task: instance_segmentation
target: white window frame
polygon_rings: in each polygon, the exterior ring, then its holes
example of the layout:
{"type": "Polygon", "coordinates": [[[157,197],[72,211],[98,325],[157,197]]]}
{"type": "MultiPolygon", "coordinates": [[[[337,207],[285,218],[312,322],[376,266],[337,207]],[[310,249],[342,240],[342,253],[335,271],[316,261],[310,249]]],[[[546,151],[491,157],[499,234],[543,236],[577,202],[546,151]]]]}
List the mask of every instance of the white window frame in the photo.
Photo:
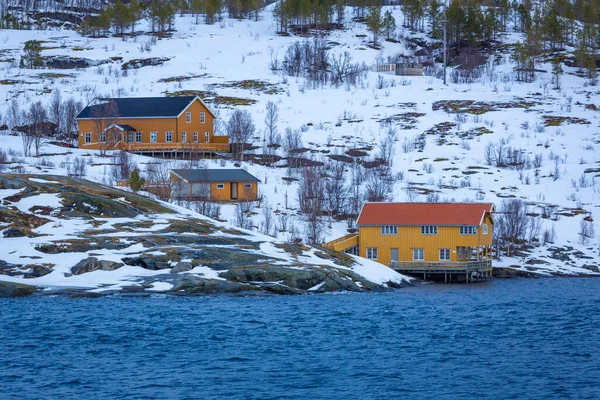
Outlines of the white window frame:
{"type": "Polygon", "coordinates": [[[252,183],[245,183],[244,185],[244,189],[252,189],[253,185],[252,187],[252,183]]]}
{"type": "Polygon", "coordinates": [[[220,183],[218,184],[217,185],[217,189],[223,189],[225,188],[225,184],[224,183],[220,183]]]}
{"type": "Polygon", "coordinates": [[[424,261],[424,248],[413,248],[413,260],[416,261],[424,261]]]}
{"type": "Polygon", "coordinates": [[[381,234],[384,235],[394,235],[398,233],[398,227],[393,225],[383,225],[385,226],[381,226],[381,234]]]}
{"type": "Polygon", "coordinates": [[[133,143],[135,138],[134,136],[134,132],[127,132],[126,135],[126,142],[129,143],[133,143]]]}
{"type": "Polygon", "coordinates": [[[186,123],[191,123],[191,112],[186,112],[186,123]]]}
{"type": "Polygon", "coordinates": [[[196,143],[198,142],[198,133],[199,132],[195,131],[193,133],[193,142],[196,143]]]}
{"type": "Polygon", "coordinates": [[[437,235],[438,231],[438,227],[434,225],[423,225],[425,226],[421,226],[421,234],[424,235],[437,235]]]}
{"type": "Polygon", "coordinates": [[[460,235],[466,235],[471,236],[476,235],[476,233],[477,227],[475,226],[469,225],[467,226],[460,226],[460,235]]]}
{"type": "Polygon", "coordinates": [[[366,258],[372,260],[377,260],[378,258],[378,248],[366,248],[366,258]]]}
{"type": "Polygon", "coordinates": [[[187,138],[187,134],[186,131],[182,131],[181,134],[181,142],[184,143],[185,143],[187,138]]]}
{"type": "Polygon", "coordinates": [[[458,260],[470,260],[471,258],[471,247],[469,246],[458,246],[457,249],[457,254],[458,260]]]}
{"type": "Polygon", "coordinates": [[[142,132],[136,132],[136,136],[135,141],[138,143],[142,142],[142,132]]]}
{"type": "Polygon", "coordinates": [[[90,132],[85,132],[84,137],[85,144],[86,143],[91,143],[91,137],[92,133],[90,132]]]}
{"type": "Polygon", "coordinates": [[[450,261],[451,259],[451,253],[449,248],[440,248],[439,251],[439,260],[442,261],[450,261]]]}
{"type": "Polygon", "coordinates": [[[200,123],[205,123],[205,112],[200,112],[200,123]]]}
{"type": "Polygon", "coordinates": [[[100,132],[99,138],[101,143],[106,143],[107,139],[107,136],[106,132],[100,132]]]}
{"type": "Polygon", "coordinates": [[[150,134],[150,143],[156,143],[157,141],[157,131],[151,131],[150,134]]]}
{"type": "Polygon", "coordinates": [[[171,131],[166,131],[165,136],[165,142],[167,143],[171,143],[172,141],[172,136],[173,132],[171,131]]]}
{"type": "Polygon", "coordinates": [[[205,143],[210,143],[210,132],[205,132],[205,143]]]}
{"type": "Polygon", "coordinates": [[[483,224],[482,226],[482,230],[481,230],[483,235],[487,235],[488,233],[488,224],[483,224]]]}

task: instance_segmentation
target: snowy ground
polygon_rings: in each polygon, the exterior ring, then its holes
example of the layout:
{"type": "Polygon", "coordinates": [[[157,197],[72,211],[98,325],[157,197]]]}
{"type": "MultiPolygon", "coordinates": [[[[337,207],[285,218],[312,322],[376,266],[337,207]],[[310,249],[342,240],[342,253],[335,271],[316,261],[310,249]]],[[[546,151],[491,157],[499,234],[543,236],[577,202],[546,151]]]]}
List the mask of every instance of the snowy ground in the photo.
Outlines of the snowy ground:
{"type": "MultiPolygon", "coordinates": [[[[25,108],[34,100],[49,102],[52,90],[60,89],[64,97],[74,96],[85,103],[98,96],[159,96],[169,91],[210,89],[222,95],[254,99],[256,104],[241,107],[251,112],[258,129],[255,141],[262,145],[266,101],[274,101],[279,107],[279,132],[286,128],[301,129],[304,146],[318,151],[336,148],[342,152],[349,148],[373,146],[372,158],[385,129],[377,120],[408,112],[424,113],[412,126],[398,129],[393,169],[404,176],[394,187],[393,196],[396,201],[414,200],[425,201],[424,195],[413,198],[405,188],[414,186],[435,191],[443,201],[493,201],[498,207],[505,197],[521,198],[532,204],[529,211],[539,214],[545,206],[556,206],[553,218],[541,219],[541,231],[555,228],[555,243],[547,246],[571,247],[592,259],[574,259],[571,264],[549,258],[546,246],[534,249],[529,257],[503,258],[496,266],[516,265],[526,270],[528,259],[545,259],[549,264],[533,266],[543,272],[591,274],[583,265],[598,265],[598,239],[594,237],[583,246],[578,235],[582,218],[596,219],[600,186],[595,179],[600,158],[595,150],[600,145],[599,112],[585,105],[598,105],[599,90],[575,75],[575,69],[566,67],[560,91],[552,89],[550,63],[539,64],[537,68],[548,72],[538,74],[534,83],[519,83],[511,79],[513,67],[507,54],[476,83],[443,85],[441,80],[430,77],[384,77],[387,82],[396,81],[395,85],[377,89],[378,74],[371,72],[360,87],[307,89],[304,79],[274,74],[268,67],[272,56],[281,59],[288,45],[303,38],[276,36],[269,7],[258,22],[225,19],[222,25],[196,25],[192,16],[177,17],[174,37],[158,40],[150,52],[142,51],[151,38],[144,34],[133,38],[87,38],[71,31],[0,31],[0,52],[4,58],[19,58],[25,40],[46,40],[44,55],[71,55],[95,60],[122,57],[124,62],[134,59],[152,57],[170,57],[170,61],[161,66],[140,68],[123,75],[118,63],[78,70],[21,70],[9,62],[0,62],[0,79],[19,82],[0,85],[0,113],[4,116],[11,100],[16,97],[25,108]],[[533,158],[540,154],[542,162],[537,180],[533,169],[520,171],[487,165],[484,154],[486,145],[501,141],[533,158]],[[508,108],[477,115],[465,113],[453,114],[431,108],[439,100],[474,100],[486,102],[533,102],[531,108],[508,108]],[[234,88],[209,88],[211,84],[243,80],[258,79],[276,84],[280,93],[268,94],[234,88]],[[438,133],[427,135],[424,151],[403,151],[403,144],[442,122],[455,123],[441,144],[438,133]],[[581,117],[587,124],[563,124],[544,127],[542,116],[581,117]],[[476,128],[486,128],[490,133],[463,139],[458,135],[476,128]],[[180,82],[158,82],[163,79],[192,74],[200,77],[180,82]],[[41,73],[60,73],[72,76],[55,78],[41,73]]],[[[95,152],[65,149],[48,145],[42,151],[48,155],[38,159],[24,159],[19,153],[22,149],[19,137],[0,136],[0,148],[13,151],[25,170],[39,173],[66,174],[64,160],[84,155],[88,161],[88,178],[100,182],[105,178],[106,162],[95,152]]],[[[382,50],[375,50],[367,46],[368,34],[363,24],[348,22],[345,30],[332,32],[327,38],[334,54],[349,51],[353,62],[375,63],[376,58],[411,53],[403,43],[382,42],[382,50]]],[[[262,208],[268,203],[275,209],[295,214],[297,185],[281,179],[287,176],[286,168],[270,168],[246,163],[242,166],[261,180],[262,208]]],[[[325,237],[328,241],[347,232],[345,222],[328,224],[325,237]]],[[[234,206],[224,206],[221,215],[222,220],[233,221],[234,206]]],[[[206,165],[212,168],[232,167],[232,163],[207,160],[206,165]]],[[[224,121],[233,108],[221,106],[220,115],[224,121]]],[[[398,26],[403,19],[398,7],[392,7],[398,26]]],[[[253,225],[260,230],[261,212],[257,209],[253,225]]],[[[149,160],[144,157],[134,156],[139,165],[149,160]]],[[[518,34],[510,34],[504,40],[519,40],[518,34]]],[[[290,232],[277,232],[282,239],[288,239],[290,232]]],[[[409,37],[409,32],[399,27],[399,32],[409,37]]],[[[296,227],[302,225],[301,217],[297,217],[296,227]]]]}
{"type": "MultiPolygon", "coordinates": [[[[94,257],[98,260],[122,264],[124,258],[152,254],[164,257],[166,247],[157,247],[153,250],[131,239],[142,237],[150,233],[172,234],[167,229],[173,223],[195,219],[208,224],[212,231],[203,236],[230,237],[234,239],[243,234],[244,243],[258,243],[259,247],[255,250],[233,245],[225,247],[248,253],[253,253],[265,259],[264,266],[275,265],[302,270],[313,265],[351,271],[369,281],[385,287],[389,283],[402,284],[412,280],[376,262],[356,257],[354,265],[340,265],[315,253],[317,249],[308,248],[300,254],[292,254],[282,249],[283,242],[262,234],[245,230],[231,231],[231,225],[211,220],[190,210],[167,203],[161,204],[172,209],[175,213],[153,214],[140,214],[133,218],[104,218],[94,217],[90,219],[70,218],[59,214],[68,207],[61,193],[45,193],[27,197],[19,196],[24,189],[0,189],[0,204],[9,209],[17,209],[23,214],[45,218],[48,222],[32,230],[35,237],[0,238],[1,258],[4,263],[30,266],[21,268],[23,274],[31,273],[27,269],[34,265],[40,265],[53,269],[49,274],[33,278],[18,274],[0,275],[0,281],[21,283],[50,289],[65,288],[78,288],[97,291],[117,291],[126,286],[142,285],[144,278],[155,277],[159,280],[153,280],[151,291],[167,291],[174,287],[172,283],[161,281],[160,277],[168,276],[171,280],[174,275],[165,275],[169,270],[150,270],[139,266],[125,265],[115,270],[98,270],[75,275],[72,268],[82,260],[94,257]],[[85,251],[70,250],[70,243],[78,242],[85,238],[86,242],[97,243],[97,237],[107,236],[121,245],[119,249],[95,248],[85,251]],[[58,253],[46,250],[39,246],[48,244],[65,246],[58,253]],[[127,230],[120,230],[117,226],[126,226],[127,230]],[[266,260],[271,257],[275,262],[266,260]]],[[[205,279],[224,280],[220,275],[227,270],[216,270],[204,265],[197,265],[192,269],[180,273],[205,279]]],[[[34,178],[27,178],[34,182],[47,184],[55,182],[34,178]]],[[[117,202],[129,203],[126,198],[117,198],[117,202]]],[[[173,268],[179,261],[170,261],[173,268]]],[[[195,235],[191,232],[184,235],[195,235]]]]}

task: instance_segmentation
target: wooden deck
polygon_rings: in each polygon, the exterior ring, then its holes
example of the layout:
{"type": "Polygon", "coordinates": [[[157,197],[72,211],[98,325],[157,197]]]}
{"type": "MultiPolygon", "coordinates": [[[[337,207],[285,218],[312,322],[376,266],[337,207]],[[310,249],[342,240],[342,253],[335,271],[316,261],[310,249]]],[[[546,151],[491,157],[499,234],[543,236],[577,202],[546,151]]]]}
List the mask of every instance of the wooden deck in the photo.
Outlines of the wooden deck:
{"type": "Polygon", "coordinates": [[[176,153],[180,154],[201,153],[226,153],[230,152],[229,138],[225,136],[216,136],[212,139],[219,139],[209,143],[200,143],[196,142],[186,143],[152,143],[134,142],[130,143],[121,141],[116,142],[104,143],[95,142],[91,143],[81,144],[79,148],[94,150],[104,150],[108,151],[117,150],[123,150],[135,153],[176,153]]]}
{"type": "Polygon", "coordinates": [[[188,153],[197,152],[211,152],[215,153],[224,152],[229,152],[230,148],[229,143],[194,143],[172,144],[172,145],[161,143],[124,143],[121,149],[132,152],[141,152],[145,153],[160,152],[188,153]]]}
{"type": "Polygon", "coordinates": [[[431,278],[433,275],[444,276],[444,282],[452,281],[453,276],[464,276],[467,283],[477,280],[484,280],[491,279],[492,275],[492,260],[475,260],[473,261],[456,262],[444,261],[433,262],[419,261],[390,261],[389,267],[401,273],[413,275],[423,276],[423,279],[431,278]]]}

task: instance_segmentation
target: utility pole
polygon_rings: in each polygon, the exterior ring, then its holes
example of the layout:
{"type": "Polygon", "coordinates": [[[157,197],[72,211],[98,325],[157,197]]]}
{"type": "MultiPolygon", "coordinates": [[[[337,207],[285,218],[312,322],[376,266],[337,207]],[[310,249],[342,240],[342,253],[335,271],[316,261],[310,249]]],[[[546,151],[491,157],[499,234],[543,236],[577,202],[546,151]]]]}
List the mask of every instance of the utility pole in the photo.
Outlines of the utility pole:
{"type": "Polygon", "coordinates": [[[444,66],[443,67],[443,81],[444,85],[447,85],[446,75],[447,63],[447,5],[445,5],[444,10],[444,22],[443,43],[443,62],[444,66]]]}

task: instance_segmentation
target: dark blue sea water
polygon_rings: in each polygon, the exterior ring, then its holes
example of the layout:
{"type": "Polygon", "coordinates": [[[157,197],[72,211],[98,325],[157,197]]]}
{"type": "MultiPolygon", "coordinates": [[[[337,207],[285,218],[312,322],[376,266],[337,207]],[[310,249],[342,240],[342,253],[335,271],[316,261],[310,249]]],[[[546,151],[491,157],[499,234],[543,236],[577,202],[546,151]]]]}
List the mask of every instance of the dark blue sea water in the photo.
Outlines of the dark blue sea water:
{"type": "Polygon", "coordinates": [[[517,279],[470,285],[431,285],[379,294],[339,294],[287,297],[236,297],[218,296],[187,298],[178,297],[74,299],[59,297],[37,297],[21,299],[0,299],[0,398],[89,399],[213,398],[218,399],[410,399],[600,399],[600,279],[517,279]]]}

